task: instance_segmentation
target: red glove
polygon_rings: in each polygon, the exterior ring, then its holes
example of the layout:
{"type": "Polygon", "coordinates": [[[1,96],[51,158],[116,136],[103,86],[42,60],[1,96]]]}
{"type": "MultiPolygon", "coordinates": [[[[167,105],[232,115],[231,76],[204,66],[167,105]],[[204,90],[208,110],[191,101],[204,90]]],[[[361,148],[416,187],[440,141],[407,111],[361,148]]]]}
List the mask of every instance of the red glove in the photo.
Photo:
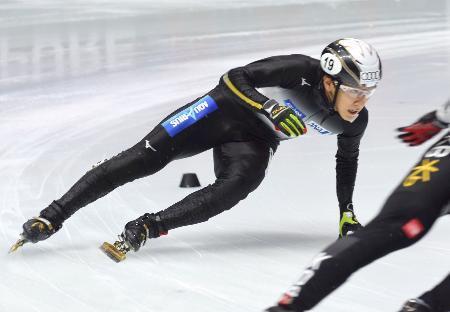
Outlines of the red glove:
{"type": "Polygon", "coordinates": [[[416,146],[421,144],[430,139],[440,132],[440,131],[448,126],[439,121],[436,117],[436,112],[434,111],[425,115],[416,122],[408,126],[396,129],[403,134],[398,135],[398,138],[410,146],[416,146]]]}

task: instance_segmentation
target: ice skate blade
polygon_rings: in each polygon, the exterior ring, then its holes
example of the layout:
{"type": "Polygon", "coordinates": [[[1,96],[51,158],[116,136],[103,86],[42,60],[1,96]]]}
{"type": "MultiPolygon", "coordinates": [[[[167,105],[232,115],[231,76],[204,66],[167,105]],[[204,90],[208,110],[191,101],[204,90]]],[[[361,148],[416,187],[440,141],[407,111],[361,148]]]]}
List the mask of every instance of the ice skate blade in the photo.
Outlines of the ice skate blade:
{"type": "Polygon", "coordinates": [[[110,258],[114,261],[118,263],[126,259],[126,254],[117,249],[115,246],[107,242],[105,242],[101,245],[100,249],[110,258]]]}
{"type": "Polygon", "coordinates": [[[23,246],[27,241],[26,239],[22,238],[18,240],[10,249],[8,253],[9,253],[9,254],[14,252],[19,248],[23,246]]]}

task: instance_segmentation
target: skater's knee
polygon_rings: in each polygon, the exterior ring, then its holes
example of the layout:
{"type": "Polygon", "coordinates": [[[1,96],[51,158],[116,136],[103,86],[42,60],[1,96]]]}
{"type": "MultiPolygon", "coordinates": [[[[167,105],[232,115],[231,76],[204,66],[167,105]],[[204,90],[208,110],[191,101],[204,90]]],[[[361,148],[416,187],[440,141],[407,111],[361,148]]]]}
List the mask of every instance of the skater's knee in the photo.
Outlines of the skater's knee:
{"type": "Polygon", "coordinates": [[[225,182],[230,190],[230,193],[240,199],[244,199],[260,185],[264,178],[264,174],[255,173],[251,175],[248,175],[244,173],[242,174],[238,174],[232,177],[228,178],[225,182]]]}
{"type": "Polygon", "coordinates": [[[251,175],[245,174],[245,173],[241,175],[237,178],[239,185],[243,188],[244,192],[248,192],[249,193],[253,191],[260,185],[264,178],[264,172],[259,172],[257,171],[251,175]]]}
{"type": "Polygon", "coordinates": [[[227,178],[218,178],[215,183],[198,192],[202,194],[202,201],[210,211],[214,211],[214,215],[230,209],[236,205],[239,202],[247,197],[249,193],[256,189],[264,177],[239,175],[235,175],[227,178]]]}

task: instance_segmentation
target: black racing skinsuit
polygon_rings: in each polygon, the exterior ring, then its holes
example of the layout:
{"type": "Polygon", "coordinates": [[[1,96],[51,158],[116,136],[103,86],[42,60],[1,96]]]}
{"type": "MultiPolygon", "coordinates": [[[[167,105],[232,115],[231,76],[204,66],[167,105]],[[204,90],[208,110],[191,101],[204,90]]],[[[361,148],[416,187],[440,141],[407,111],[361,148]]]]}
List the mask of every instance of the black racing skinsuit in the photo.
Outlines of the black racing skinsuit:
{"type": "MultiPolygon", "coordinates": [[[[299,280],[285,295],[280,302],[280,306],[288,306],[292,310],[302,312],[312,308],[330,293],[344,283],[352,273],[374,261],[392,252],[412,245],[425,236],[439,217],[450,212],[450,132],[448,132],[430,148],[412,169],[388,198],[380,212],[366,227],[349,236],[335,242],[321,252],[299,280]]],[[[434,312],[450,312],[450,279],[448,275],[442,282],[433,289],[421,296],[432,308],[434,312]]],[[[409,282],[416,282],[413,276],[408,276],[409,282]]]]}
{"type": "Polygon", "coordinates": [[[213,152],[216,181],[200,190],[192,193],[181,201],[158,213],[164,228],[168,230],[183,226],[202,222],[232,207],[258,187],[264,177],[269,160],[275,151],[280,140],[273,130],[261,119],[261,105],[269,99],[255,88],[273,87],[297,92],[301,100],[299,109],[304,111],[306,118],[315,130],[338,134],[338,148],[336,156],[337,188],[338,197],[341,208],[351,201],[356,174],[360,140],[366,127],[368,117],[367,109],[363,110],[355,122],[351,123],[342,120],[329,105],[321,89],[322,74],[318,60],[302,55],[288,55],[268,58],[231,70],[221,78],[219,85],[205,95],[182,107],[167,117],[137,144],[90,170],[65,194],[41,212],[41,216],[56,224],[60,224],[79,209],[107,194],[119,186],[132,181],[155,173],[174,160],[194,155],[212,148],[213,152]]]}

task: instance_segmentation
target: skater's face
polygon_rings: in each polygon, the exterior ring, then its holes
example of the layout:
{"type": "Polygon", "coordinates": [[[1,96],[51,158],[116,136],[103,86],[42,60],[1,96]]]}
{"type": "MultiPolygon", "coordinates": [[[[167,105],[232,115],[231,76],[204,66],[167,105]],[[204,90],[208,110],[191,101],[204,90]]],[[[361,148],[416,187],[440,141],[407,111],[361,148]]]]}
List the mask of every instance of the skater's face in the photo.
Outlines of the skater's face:
{"type": "MultiPolygon", "coordinates": [[[[365,106],[367,102],[369,97],[373,94],[374,89],[370,89],[364,90],[354,89],[343,85],[339,88],[337,96],[334,109],[337,111],[341,118],[349,122],[355,121],[358,116],[360,112],[365,106]]],[[[332,102],[334,98],[337,88],[333,80],[329,77],[325,76],[323,82],[325,90],[326,95],[330,102],[332,102]]]]}

